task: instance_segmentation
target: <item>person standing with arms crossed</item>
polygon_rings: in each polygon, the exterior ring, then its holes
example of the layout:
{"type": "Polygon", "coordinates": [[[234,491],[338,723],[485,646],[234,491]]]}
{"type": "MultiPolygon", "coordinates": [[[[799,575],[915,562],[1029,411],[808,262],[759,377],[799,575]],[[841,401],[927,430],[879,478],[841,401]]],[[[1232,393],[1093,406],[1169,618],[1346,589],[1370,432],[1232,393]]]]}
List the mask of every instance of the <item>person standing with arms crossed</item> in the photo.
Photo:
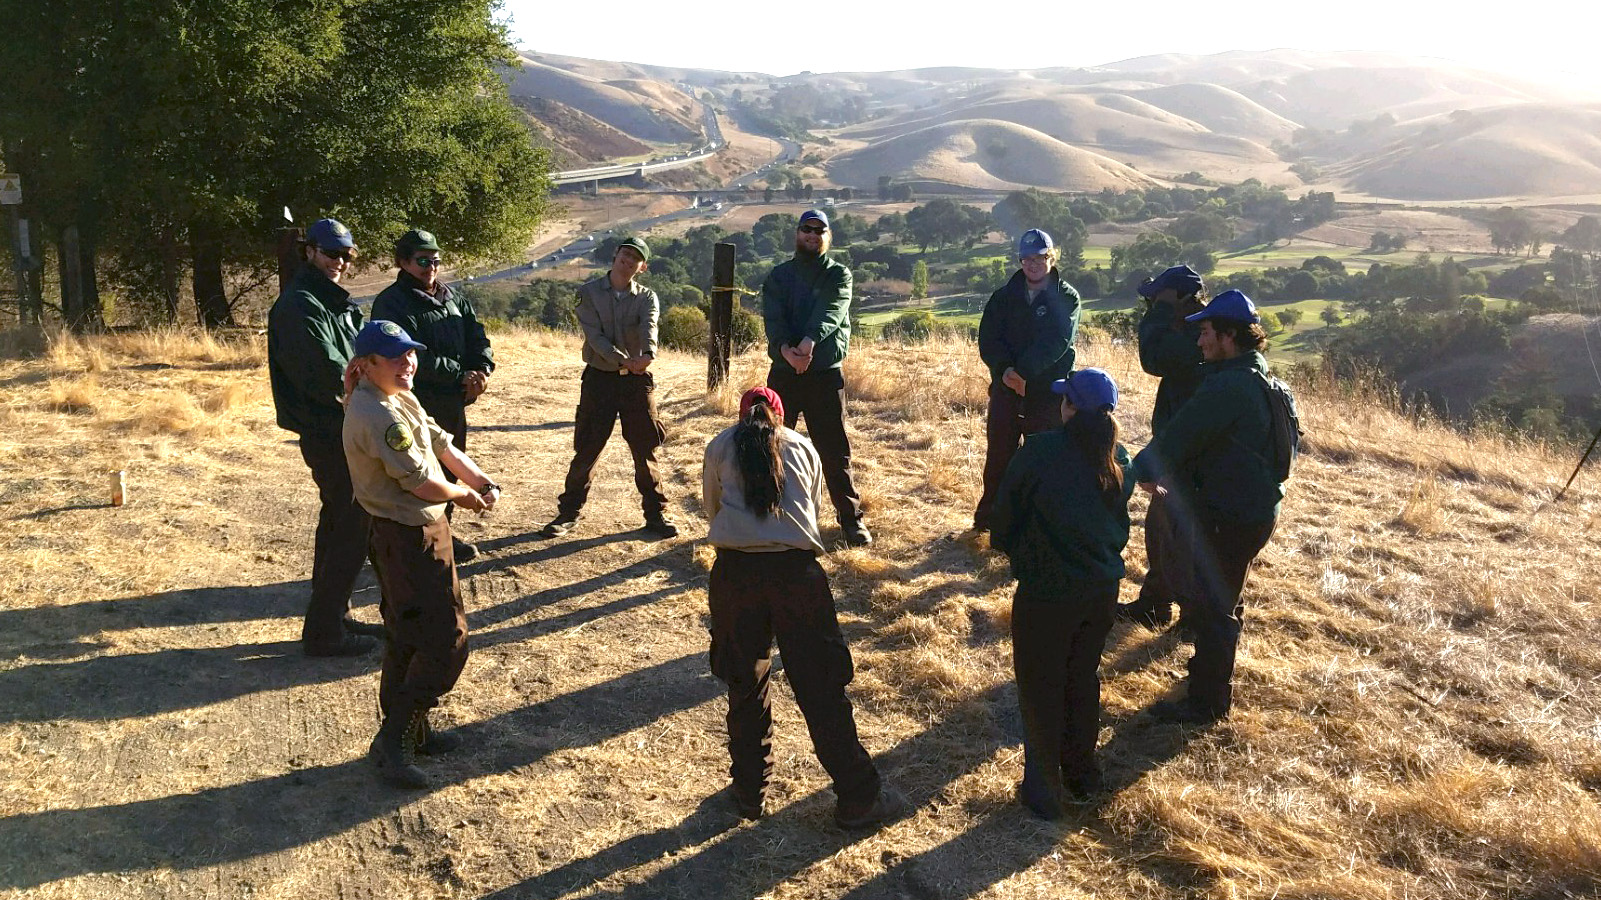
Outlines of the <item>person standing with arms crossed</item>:
{"type": "MultiPolygon", "coordinates": [[[[486,390],[494,365],[493,349],[471,302],[438,278],[442,251],[433,233],[413,228],[401,236],[394,246],[394,260],[399,270],[395,282],[376,296],[371,317],[394,322],[427,348],[419,351],[414,393],[426,411],[452,438],[457,449],[466,452],[466,408],[486,390]]],[[[478,556],[477,546],[453,536],[456,563],[464,563],[478,556]]],[[[446,470],[447,479],[455,481],[455,474],[446,470]]]]}
{"type": "Polygon", "coordinates": [[[345,408],[341,403],[344,371],[352,355],[352,342],[363,322],[362,312],[339,283],[357,251],[350,229],[334,219],[324,217],[308,227],[303,251],[305,262],[270,310],[268,322],[268,369],[278,426],[298,434],[300,451],[318,489],[320,506],[315,534],[310,596],[300,636],[305,654],[318,657],[363,655],[375,648],[384,626],[360,622],[349,615],[350,597],[368,552],[369,518],[355,497],[341,439],[345,408]]]}
{"type": "Polygon", "coordinates": [[[641,496],[646,530],[660,538],[676,537],[679,529],[665,514],[667,501],[661,482],[657,453],[666,436],[656,410],[654,376],[649,370],[656,353],[660,304],[656,292],[634,280],[647,268],[651,251],[643,240],[630,236],[617,245],[609,272],[579,287],[576,314],[585,337],[582,352],[584,367],[574,429],[574,455],[567,473],[556,516],[540,530],[542,538],[564,535],[574,528],[592,485],[593,471],[619,417],[623,436],[633,457],[636,487],[641,496]]]}
{"type": "Polygon", "coordinates": [[[771,647],[776,637],[788,679],[808,727],[818,759],[831,778],[837,799],[835,820],[843,828],[864,828],[903,815],[906,800],[883,786],[879,772],[859,740],[851,704],[844,690],[854,674],[851,652],[840,630],[827,577],[816,557],[824,551],[817,524],[823,477],[820,456],[808,439],[784,425],[784,401],[770,388],[756,387],[741,396],[738,424],[719,433],[707,446],[703,471],[703,504],[710,523],[708,541],[717,550],[708,589],[711,618],[711,668],[727,686],[729,699],[727,718],[733,799],[740,815],[751,820],[763,816],[763,793],[773,766],[770,695],[771,647]]]}
{"type": "MultiPolygon", "coordinates": [[[[1201,383],[1203,355],[1197,343],[1201,325],[1186,319],[1203,308],[1204,284],[1199,274],[1185,264],[1168,268],[1136,289],[1148,305],[1138,327],[1138,345],[1142,370],[1160,379],[1151,418],[1152,442],[1161,436],[1169,422],[1201,383]]],[[[1156,630],[1171,622],[1173,603],[1179,603],[1181,623],[1188,599],[1195,591],[1188,582],[1190,518],[1187,510],[1173,508],[1171,492],[1151,495],[1143,527],[1148,569],[1137,600],[1118,607],[1118,617],[1156,630]]]]}
{"type": "Polygon", "coordinates": [[[844,423],[845,397],[842,367],[849,349],[852,276],[849,268],[828,257],[832,234],[826,213],[813,209],[800,215],[793,258],[775,267],[764,282],[760,296],[771,364],[766,384],[782,399],[786,410],[785,427],[794,429],[804,414],[809,434],[820,456],[826,486],[847,546],[868,546],[874,538],[864,522],[861,499],[852,481],[850,444],[844,423]]]}
{"type": "Polygon", "coordinates": [[[1124,564],[1121,555],[1130,533],[1128,502],[1135,483],[1127,451],[1118,441],[1116,384],[1103,370],[1088,367],[1052,384],[1053,396],[1060,396],[1061,428],[1029,436],[1010,464],[998,491],[993,511],[991,544],[1009,555],[1017,584],[1011,619],[1014,667],[1024,730],[1024,775],[1018,791],[1020,801],[1042,819],[1060,818],[1063,799],[1088,800],[1103,789],[1102,773],[1094,758],[1101,711],[1098,666],[1112,625],[1124,564]]]}
{"type": "Polygon", "coordinates": [[[1074,288],[1062,279],[1056,269],[1058,253],[1049,234],[1039,229],[1029,229],[1020,237],[1018,247],[1020,270],[989,298],[981,317],[978,340],[980,356],[991,372],[982,494],[974,515],[974,531],[988,531],[995,494],[1010,462],[1026,435],[1054,429],[1060,425],[1059,404],[1051,390],[1052,383],[1071,374],[1076,357],[1074,345],[1080,313],[1080,297],[1074,288]]]}
{"type": "Polygon", "coordinates": [[[381,779],[393,786],[427,788],[430,779],[414,762],[415,754],[436,755],[459,746],[459,734],[433,732],[427,714],[455,684],[467,660],[467,628],[446,509],[451,502],[479,512],[494,508],[500,489],[427,414],[413,392],[419,352],[427,351],[394,322],[375,320],[366,324],[354,340],[354,357],[343,380],[348,392],[342,439],[357,498],[372,518],[372,547],[383,596],[382,608],[388,632],[378,695],[383,721],[368,753],[381,779]],[[457,476],[458,484],[444,478],[446,468],[457,476]]]}

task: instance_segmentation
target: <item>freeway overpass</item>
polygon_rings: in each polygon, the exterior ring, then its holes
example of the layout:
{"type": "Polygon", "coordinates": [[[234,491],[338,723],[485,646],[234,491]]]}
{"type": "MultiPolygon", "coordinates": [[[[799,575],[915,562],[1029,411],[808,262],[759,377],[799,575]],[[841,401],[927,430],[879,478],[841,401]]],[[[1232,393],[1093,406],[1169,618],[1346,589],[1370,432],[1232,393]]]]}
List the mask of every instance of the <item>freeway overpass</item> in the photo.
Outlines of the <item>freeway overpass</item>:
{"type": "Polygon", "coordinates": [[[553,173],[551,179],[555,186],[582,184],[620,178],[639,177],[652,173],[689,166],[712,157],[724,144],[716,112],[709,104],[705,104],[705,130],[707,142],[686,153],[662,158],[653,158],[647,162],[594,167],[553,173]]]}

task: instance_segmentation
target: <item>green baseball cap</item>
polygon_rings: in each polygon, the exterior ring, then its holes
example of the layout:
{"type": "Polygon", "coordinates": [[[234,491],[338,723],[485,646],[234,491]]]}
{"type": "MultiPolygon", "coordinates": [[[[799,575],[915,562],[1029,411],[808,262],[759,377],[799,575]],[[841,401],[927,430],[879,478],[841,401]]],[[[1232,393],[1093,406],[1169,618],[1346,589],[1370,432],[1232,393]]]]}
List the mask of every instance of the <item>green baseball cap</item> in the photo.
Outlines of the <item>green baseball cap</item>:
{"type": "Polygon", "coordinates": [[[437,242],[435,235],[431,232],[425,230],[413,228],[404,233],[396,243],[396,255],[410,255],[419,250],[438,252],[442,249],[437,242]]]}
{"type": "Polygon", "coordinates": [[[641,257],[644,261],[648,262],[650,258],[650,251],[648,245],[641,239],[637,237],[627,237],[620,241],[616,248],[619,250],[625,247],[634,249],[641,257]]]}

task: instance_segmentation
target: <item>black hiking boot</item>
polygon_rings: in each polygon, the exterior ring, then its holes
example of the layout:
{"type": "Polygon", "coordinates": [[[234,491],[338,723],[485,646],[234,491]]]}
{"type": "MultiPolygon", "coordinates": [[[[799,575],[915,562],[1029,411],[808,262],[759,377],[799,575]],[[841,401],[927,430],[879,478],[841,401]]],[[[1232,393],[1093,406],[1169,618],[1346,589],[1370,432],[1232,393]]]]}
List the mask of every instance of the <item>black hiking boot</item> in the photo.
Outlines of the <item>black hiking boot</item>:
{"type": "Polygon", "coordinates": [[[413,789],[427,788],[430,784],[429,778],[413,761],[415,729],[415,715],[402,716],[397,714],[386,717],[369,750],[369,758],[375,764],[380,779],[391,786],[413,789]]]}

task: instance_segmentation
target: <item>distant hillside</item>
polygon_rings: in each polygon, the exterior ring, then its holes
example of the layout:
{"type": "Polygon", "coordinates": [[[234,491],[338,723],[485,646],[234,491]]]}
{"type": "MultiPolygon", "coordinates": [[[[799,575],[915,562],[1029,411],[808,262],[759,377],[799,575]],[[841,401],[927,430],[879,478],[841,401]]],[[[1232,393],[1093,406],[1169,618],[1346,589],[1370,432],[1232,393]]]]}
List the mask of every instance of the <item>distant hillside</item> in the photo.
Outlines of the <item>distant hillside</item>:
{"type": "Polygon", "coordinates": [[[993,120],[963,120],[934,125],[888,139],[834,158],[828,171],[835,182],[866,188],[876,185],[879,175],[891,175],[903,179],[925,179],[995,189],[1007,189],[1031,186],[1061,191],[1097,191],[1108,187],[1121,190],[1152,184],[1151,179],[1111,158],[1070,145],[1038,131],[1008,122],[993,120]]]}
{"type": "Polygon", "coordinates": [[[663,143],[678,143],[696,140],[702,133],[700,103],[667,83],[626,77],[607,82],[523,57],[520,69],[511,74],[507,87],[513,99],[521,102],[537,98],[553,100],[586,114],[635,139],[663,143]]]}
{"type": "Polygon", "coordinates": [[[1409,133],[1371,155],[1350,161],[1341,173],[1347,182],[1368,195],[1421,200],[1574,196],[1601,192],[1601,105],[1583,106],[1525,105],[1430,117],[1405,130],[1409,133]]]}
{"type": "MultiPolygon", "coordinates": [[[[806,73],[784,77],[530,55],[511,85],[514,96],[551,99],[643,142],[682,142],[699,133],[702,109],[683,87],[716,95],[726,104],[760,107],[778,92],[806,85],[828,100],[816,109],[851,109],[846,128],[831,114],[770,127],[843,139],[849,149],[825,163],[829,182],[872,187],[880,175],[943,179],[982,189],[1030,185],[1063,190],[1164,181],[1192,171],[1226,184],[1252,178],[1293,189],[1307,187],[1395,200],[1527,202],[1544,199],[1591,200],[1601,196],[1601,97],[1445,62],[1396,54],[1278,50],[1204,55],[1162,54],[1089,67],[1015,70],[942,67],[884,72],[806,73]]],[[[605,159],[611,151],[566,145],[577,157],[605,159]]]]}
{"type": "Polygon", "coordinates": [[[516,99],[520,106],[525,110],[541,138],[539,143],[554,152],[556,169],[576,168],[607,160],[647,154],[652,151],[650,146],[632,138],[591,116],[557,101],[540,97],[525,97],[516,99]]]}

